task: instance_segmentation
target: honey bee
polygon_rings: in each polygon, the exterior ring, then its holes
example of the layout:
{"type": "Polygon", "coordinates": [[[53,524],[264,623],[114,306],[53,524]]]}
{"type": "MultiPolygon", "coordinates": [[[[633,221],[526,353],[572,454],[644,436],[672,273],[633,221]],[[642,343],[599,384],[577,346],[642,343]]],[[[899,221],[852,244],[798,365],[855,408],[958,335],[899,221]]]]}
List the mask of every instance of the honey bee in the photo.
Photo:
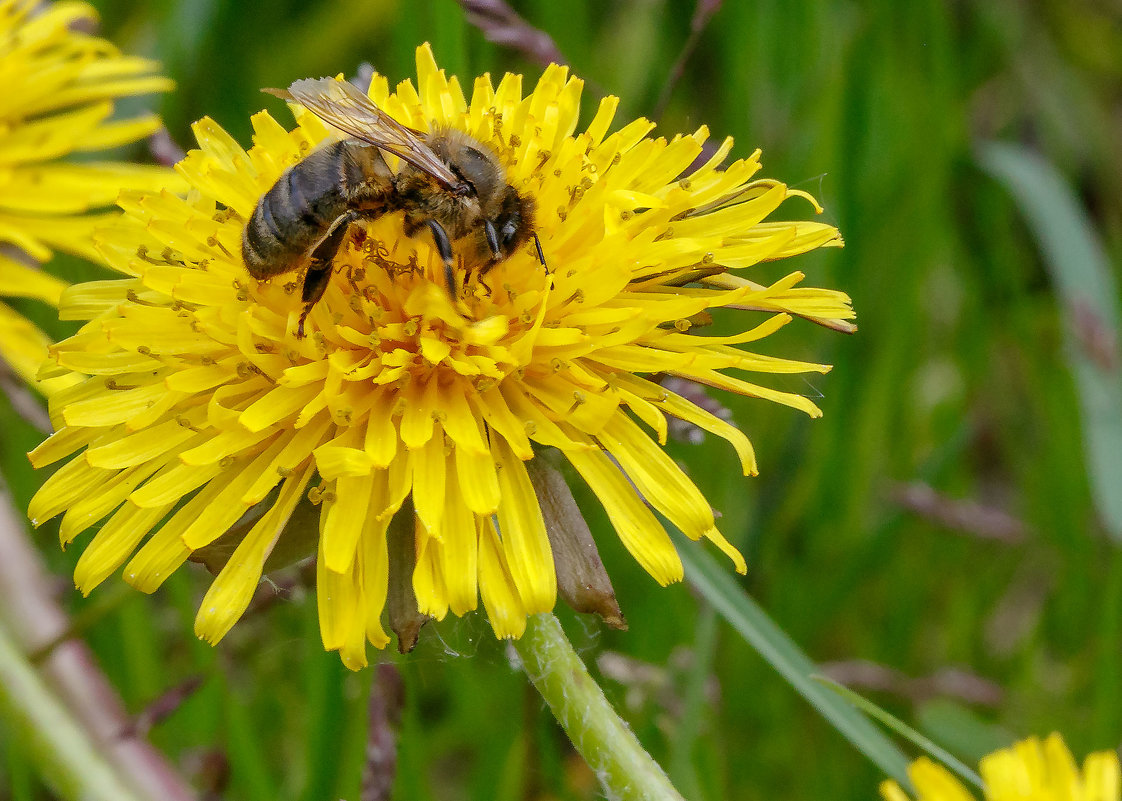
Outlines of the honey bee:
{"type": "Polygon", "coordinates": [[[364,92],[347,82],[330,78],[296,80],[287,91],[270,89],[264,91],[299,104],[347,136],[321,146],[285,172],[259,200],[244,230],[242,248],[246,269],[256,279],[263,280],[306,267],[301,294],[304,305],[296,335],[303,338],[305,321],[312,307],[322,298],[332,273],[334,257],[345,242],[351,224],[402,211],[404,234],[411,237],[427,227],[443,264],[449,293],[456,295],[453,242],[459,242],[484,273],[533,238],[541,264],[546,264],[534,227],[535,200],[512,187],[493,148],[462,131],[441,127],[425,133],[402,125],[379,108],[364,92]],[[390,168],[382,153],[390,153],[402,162],[396,172],[390,168]]]}

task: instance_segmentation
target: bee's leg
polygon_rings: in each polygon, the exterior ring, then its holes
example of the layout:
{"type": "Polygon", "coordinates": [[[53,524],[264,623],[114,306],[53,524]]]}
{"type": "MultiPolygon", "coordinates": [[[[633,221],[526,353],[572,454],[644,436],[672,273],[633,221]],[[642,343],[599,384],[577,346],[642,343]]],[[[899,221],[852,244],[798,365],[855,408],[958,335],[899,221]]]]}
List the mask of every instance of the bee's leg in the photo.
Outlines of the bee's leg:
{"type": "Polygon", "coordinates": [[[313,306],[323,297],[332,275],[334,258],[345,240],[350,224],[367,215],[358,210],[350,210],[336,219],[332,224],[327,233],[314,248],[309,258],[309,263],[302,287],[302,300],[305,305],[298,323],[297,338],[304,338],[304,324],[313,306]]]}
{"type": "Polygon", "coordinates": [[[429,219],[424,222],[432,233],[437,250],[444,264],[445,274],[448,291],[455,298],[457,290],[453,271],[454,259],[451,243],[445,230],[437,221],[429,219]]]}

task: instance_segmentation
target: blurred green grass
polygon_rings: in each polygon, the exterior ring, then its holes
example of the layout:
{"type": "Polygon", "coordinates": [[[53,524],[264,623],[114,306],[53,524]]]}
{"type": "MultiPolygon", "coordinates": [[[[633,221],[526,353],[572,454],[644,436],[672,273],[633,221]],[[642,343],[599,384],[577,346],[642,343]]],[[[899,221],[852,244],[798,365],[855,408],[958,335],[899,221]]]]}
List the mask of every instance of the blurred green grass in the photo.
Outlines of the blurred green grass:
{"type": "MultiPolygon", "coordinates": [[[[1122,567],[1093,510],[1069,354],[1063,348],[1059,303],[1030,230],[1008,192],[977,166],[973,146],[981,139],[1026,143],[1061,170],[1089,210],[1116,271],[1122,245],[1122,141],[1116,112],[1122,89],[1120,14],[1086,2],[887,2],[795,4],[727,2],[703,36],[658,128],[668,134],[708,124],[716,137],[735,135],[738,156],[763,147],[765,173],[816,194],[848,246],[754,271],[768,279],[801,268],[812,285],[841,288],[853,295],[861,331],[848,338],[801,323],[768,340],[765,352],[835,364],[832,374],[782,385],[816,398],[826,416],[817,422],[762,402],[722,397],[758,448],[762,475],[746,482],[722,442],[672,448],[724,516],[723,529],[750,557],[746,587],[813,660],[869,660],[920,678],[957,666],[997,685],[1001,701],[986,705],[913,685],[866,692],[967,760],[1014,736],[1062,730],[1077,753],[1119,744],[1122,710],[1116,679],[1122,567]],[[1024,522],[1028,537],[1016,544],[982,540],[901,509],[891,494],[895,483],[916,481],[1000,508],[1024,522]]],[[[132,711],[194,674],[207,683],[153,732],[154,741],[189,771],[208,748],[230,759],[230,799],[358,798],[369,673],[351,675],[319,647],[313,598],[302,592],[242,622],[217,651],[194,640],[191,620],[208,577],[184,570],[153,598],[129,594],[89,629],[87,638],[132,711]]],[[[602,549],[631,629],[619,634],[570,616],[564,622],[590,662],[610,650],[665,670],[667,697],[606,680],[606,688],[656,757],[673,768],[691,799],[872,798],[879,775],[723,623],[709,636],[704,611],[685,586],[659,589],[608,536],[602,549]],[[674,716],[692,676],[681,658],[712,665],[683,722],[674,716]]],[[[190,146],[189,122],[208,114],[248,145],[252,111],[286,112],[258,90],[310,75],[349,73],[365,60],[394,80],[413,76],[413,47],[431,40],[441,65],[463,76],[539,69],[483,39],[452,0],[328,3],[104,0],[104,33],[126,49],[162,59],[180,91],[159,101],[174,140],[190,146]]],[[[413,656],[399,660],[408,691],[395,800],[599,798],[481,617],[431,626],[413,656]]],[[[651,112],[689,30],[692,4],[655,0],[623,2],[526,0],[514,6],[552,36],[575,70],[597,89],[622,96],[620,120],[651,112]]],[[[0,398],[0,471],[23,508],[38,482],[22,454],[37,438],[0,398]]],[[[8,798],[42,798],[15,745],[1,736],[8,798]]],[[[66,576],[81,548],[60,554],[50,524],[35,534],[59,576],[66,576]]],[[[23,306],[57,335],[66,332],[44,309],[23,306]]],[[[595,531],[611,531],[595,501],[586,504],[595,531]]],[[[68,591],[63,600],[75,612],[91,603],[68,591]]],[[[94,269],[67,262],[69,276],[94,275],[94,269]]]]}

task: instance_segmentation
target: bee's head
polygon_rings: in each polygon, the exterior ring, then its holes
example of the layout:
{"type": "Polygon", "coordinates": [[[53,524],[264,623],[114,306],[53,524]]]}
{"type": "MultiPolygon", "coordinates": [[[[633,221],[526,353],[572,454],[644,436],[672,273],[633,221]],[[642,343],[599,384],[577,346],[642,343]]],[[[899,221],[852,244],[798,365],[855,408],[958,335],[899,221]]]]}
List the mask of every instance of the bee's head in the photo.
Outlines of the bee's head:
{"type": "Polygon", "coordinates": [[[484,222],[484,232],[487,246],[494,261],[499,261],[510,256],[513,251],[529,239],[533,233],[534,217],[534,203],[531,198],[521,195],[513,187],[505,186],[497,214],[484,222]]]}
{"type": "Polygon", "coordinates": [[[433,151],[462,182],[451,191],[454,202],[441,208],[442,222],[454,240],[466,235],[475,241],[477,257],[482,261],[494,264],[508,257],[533,234],[533,200],[523,196],[507,183],[506,173],[499,157],[488,145],[457,129],[436,129],[427,142],[433,151]]]}

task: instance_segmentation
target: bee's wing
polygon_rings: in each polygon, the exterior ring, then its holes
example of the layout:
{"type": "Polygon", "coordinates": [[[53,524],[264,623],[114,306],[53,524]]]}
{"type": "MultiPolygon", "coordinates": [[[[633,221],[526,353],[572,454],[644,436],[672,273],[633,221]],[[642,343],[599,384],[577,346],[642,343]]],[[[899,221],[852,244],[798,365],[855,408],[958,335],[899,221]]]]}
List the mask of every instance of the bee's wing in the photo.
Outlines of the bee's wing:
{"type": "Polygon", "coordinates": [[[381,109],[363,92],[350,83],[330,78],[297,80],[286,90],[265,89],[269,93],[300,104],[324,121],[347,134],[393,154],[433,177],[449,188],[458,187],[462,182],[449,168],[423,141],[419,132],[399,123],[381,109]]]}

